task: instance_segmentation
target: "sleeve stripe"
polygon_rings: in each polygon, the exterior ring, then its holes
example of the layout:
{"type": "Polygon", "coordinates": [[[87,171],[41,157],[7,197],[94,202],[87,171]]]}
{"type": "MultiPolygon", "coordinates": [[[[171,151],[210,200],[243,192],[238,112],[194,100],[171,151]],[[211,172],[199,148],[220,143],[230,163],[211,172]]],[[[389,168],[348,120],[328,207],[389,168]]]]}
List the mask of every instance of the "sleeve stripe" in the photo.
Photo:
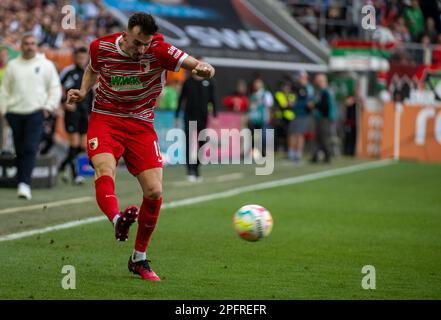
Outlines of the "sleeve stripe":
{"type": "Polygon", "coordinates": [[[188,56],[188,54],[186,53],[184,53],[179,60],[174,71],[177,72],[180,70],[181,66],[184,61],[188,56]]]}

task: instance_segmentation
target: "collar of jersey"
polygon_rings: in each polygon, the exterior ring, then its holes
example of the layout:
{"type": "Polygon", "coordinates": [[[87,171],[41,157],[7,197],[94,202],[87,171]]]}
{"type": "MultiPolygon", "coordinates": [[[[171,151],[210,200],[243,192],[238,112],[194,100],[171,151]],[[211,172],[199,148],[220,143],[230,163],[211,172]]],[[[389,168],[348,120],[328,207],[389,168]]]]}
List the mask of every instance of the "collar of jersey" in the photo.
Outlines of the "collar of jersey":
{"type": "Polygon", "coordinates": [[[129,55],[122,51],[121,46],[120,48],[119,42],[122,38],[122,35],[121,35],[116,39],[115,43],[118,53],[120,53],[122,56],[129,57],[129,55]]]}

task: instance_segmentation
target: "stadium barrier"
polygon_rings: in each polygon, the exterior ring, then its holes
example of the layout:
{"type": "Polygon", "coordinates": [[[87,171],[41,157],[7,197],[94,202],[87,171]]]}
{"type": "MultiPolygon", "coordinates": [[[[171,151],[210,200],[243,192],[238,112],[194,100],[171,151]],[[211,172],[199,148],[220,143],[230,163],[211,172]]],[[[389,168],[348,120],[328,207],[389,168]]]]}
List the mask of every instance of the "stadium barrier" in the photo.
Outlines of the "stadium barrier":
{"type": "Polygon", "coordinates": [[[375,112],[363,111],[360,118],[361,126],[358,144],[358,155],[362,157],[379,158],[383,159],[390,158],[436,163],[441,163],[441,105],[405,104],[391,102],[384,105],[383,111],[375,112]]]}
{"type": "MultiPolygon", "coordinates": [[[[32,188],[50,188],[56,185],[57,170],[56,157],[52,156],[39,156],[36,161],[35,167],[32,173],[32,188]]],[[[16,174],[17,170],[16,165],[16,157],[12,155],[0,155],[0,188],[13,188],[17,187],[17,183],[16,174]]]]}

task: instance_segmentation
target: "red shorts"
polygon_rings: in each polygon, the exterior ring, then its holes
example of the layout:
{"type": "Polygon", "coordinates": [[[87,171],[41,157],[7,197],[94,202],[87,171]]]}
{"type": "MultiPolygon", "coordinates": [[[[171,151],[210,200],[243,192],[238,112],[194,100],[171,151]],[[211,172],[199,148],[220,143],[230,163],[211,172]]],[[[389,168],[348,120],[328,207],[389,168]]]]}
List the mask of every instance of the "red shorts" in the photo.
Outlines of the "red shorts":
{"type": "Polygon", "coordinates": [[[118,162],[122,155],[130,173],[136,176],[143,171],[149,169],[162,167],[162,159],[158,143],[157,136],[152,124],[141,120],[101,114],[92,111],[90,118],[87,135],[88,145],[88,155],[89,159],[98,154],[103,153],[112,153],[118,162]]]}

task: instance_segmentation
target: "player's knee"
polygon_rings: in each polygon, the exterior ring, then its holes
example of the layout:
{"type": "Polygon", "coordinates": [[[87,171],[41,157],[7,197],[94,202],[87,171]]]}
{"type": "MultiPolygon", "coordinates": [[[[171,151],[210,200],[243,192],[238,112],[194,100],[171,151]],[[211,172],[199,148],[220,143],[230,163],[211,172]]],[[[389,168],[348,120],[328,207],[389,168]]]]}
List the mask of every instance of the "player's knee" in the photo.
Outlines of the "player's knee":
{"type": "Polygon", "coordinates": [[[147,188],[147,189],[144,193],[144,197],[149,198],[147,199],[157,200],[161,198],[162,196],[162,186],[158,185],[157,185],[147,188]]]}
{"type": "Polygon", "coordinates": [[[101,165],[95,167],[95,173],[97,177],[98,178],[102,176],[109,176],[114,177],[115,173],[115,168],[110,165],[101,165]]]}

